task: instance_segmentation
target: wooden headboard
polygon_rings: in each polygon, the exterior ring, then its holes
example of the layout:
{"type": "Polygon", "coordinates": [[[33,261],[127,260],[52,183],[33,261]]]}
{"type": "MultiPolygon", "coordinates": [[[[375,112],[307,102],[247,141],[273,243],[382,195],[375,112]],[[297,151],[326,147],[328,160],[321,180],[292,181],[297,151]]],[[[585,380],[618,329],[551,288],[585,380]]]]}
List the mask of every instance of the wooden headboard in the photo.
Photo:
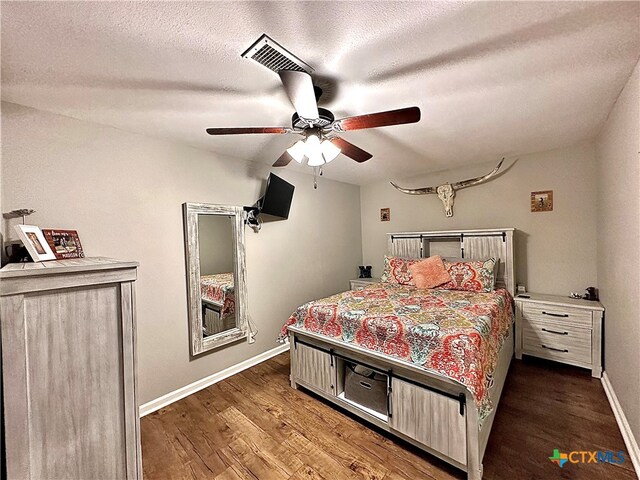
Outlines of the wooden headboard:
{"type": "Polygon", "coordinates": [[[388,251],[390,255],[399,256],[407,258],[425,258],[435,254],[444,257],[453,257],[473,259],[499,258],[499,269],[496,278],[496,288],[506,288],[511,294],[515,295],[514,243],[513,241],[515,228],[503,228],[499,229],[488,229],[408,232],[388,233],[388,251]]]}

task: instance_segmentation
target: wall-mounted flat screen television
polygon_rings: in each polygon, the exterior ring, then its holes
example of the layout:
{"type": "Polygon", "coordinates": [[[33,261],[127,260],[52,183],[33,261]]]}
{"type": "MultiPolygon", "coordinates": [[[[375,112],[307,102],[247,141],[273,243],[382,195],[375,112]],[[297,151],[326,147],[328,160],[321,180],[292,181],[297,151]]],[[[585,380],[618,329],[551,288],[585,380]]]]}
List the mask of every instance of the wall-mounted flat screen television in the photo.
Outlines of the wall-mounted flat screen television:
{"type": "Polygon", "coordinates": [[[258,205],[260,213],[286,219],[288,218],[295,187],[278,176],[271,173],[268,179],[264,196],[259,200],[258,205]]]}

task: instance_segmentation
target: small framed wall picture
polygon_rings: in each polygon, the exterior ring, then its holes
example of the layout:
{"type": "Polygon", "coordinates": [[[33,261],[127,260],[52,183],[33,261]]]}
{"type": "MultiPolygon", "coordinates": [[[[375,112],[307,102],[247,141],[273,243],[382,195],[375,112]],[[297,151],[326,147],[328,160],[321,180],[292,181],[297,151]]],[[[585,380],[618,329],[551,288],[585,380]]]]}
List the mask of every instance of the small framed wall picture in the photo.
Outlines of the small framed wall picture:
{"type": "Polygon", "coordinates": [[[531,192],[531,212],[536,212],[553,211],[553,191],[551,190],[545,191],[531,192]]]}
{"type": "Polygon", "coordinates": [[[34,262],[38,262],[50,260],[55,260],[56,256],[46,240],[42,232],[39,227],[32,225],[26,225],[20,224],[15,226],[15,229],[20,239],[23,243],[34,262]]]}
{"type": "Polygon", "coordinates": [[[384,222],[385,221],[390,221],[390,208],[382,208],[380,211],[380,220],[384,222]]]}
{"type": "Polygon", "coordinates": [[[83,258],[84,254],[77,231],[73,230],[53,229],[43,229],[42,232],[48,244],[52,249],[57,259],[83,258]]]}

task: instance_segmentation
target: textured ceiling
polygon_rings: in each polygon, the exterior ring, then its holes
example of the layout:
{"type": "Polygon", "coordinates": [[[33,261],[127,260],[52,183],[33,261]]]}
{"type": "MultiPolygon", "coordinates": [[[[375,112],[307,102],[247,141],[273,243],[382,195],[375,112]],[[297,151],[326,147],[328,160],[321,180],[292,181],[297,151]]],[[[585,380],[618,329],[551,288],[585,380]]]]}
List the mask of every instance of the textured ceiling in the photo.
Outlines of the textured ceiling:
{"type": "Polygon", "coordinates": [[[226,155],[271,164],[297,137],[284,136],[211,137],[205,134],[205,127],[232,126],[288,126],[293,112],[276,74],[239,55],[264,32],[315,68],[318,80],[327,92],[320,103],[339,117],[416,105],[422,109],[422,120],[416,124],[345,133],[343,137],[374,154],[373,159],[361,166],[341,155],[324,169],[327,177],[360,184],[382,179],[394,179],[565,146],[596,135],[637,60],[640,50],[640,2],[540,2],[313,2],[188,2],[184,3],[112,2],[2,2],[2,99],[134,132],[170,139],[226,155]]]}

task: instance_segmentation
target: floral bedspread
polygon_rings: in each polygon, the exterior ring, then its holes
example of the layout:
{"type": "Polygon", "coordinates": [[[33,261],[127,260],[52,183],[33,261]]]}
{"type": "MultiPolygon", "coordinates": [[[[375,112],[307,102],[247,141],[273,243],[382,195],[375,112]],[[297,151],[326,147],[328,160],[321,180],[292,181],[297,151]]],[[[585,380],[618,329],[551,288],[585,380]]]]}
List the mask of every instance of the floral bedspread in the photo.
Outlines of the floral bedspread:
{"type": "Polygon", "coordinates": [[[234,314],[235,310],[234,280],[233,273],[219,273],[221,274],[205,275],[200,277],[201,297],[206,300],[219,305],[222,307],[221,316],[226,317],[234,314]]]}
{"type": "Polygon", "coordinates": [[[508,334],[513,318],[512,298],[508,291],[503,289],[487,293],[451,290],[420,290],[410,286],[383,284],[374,284],[364,289],[349,291],[307,303],[296,310],[283,327],[278,340],[284,341],[287,337],[288,327],[293,326],[401,359],[442,374],[465,385],[473,394],[480,413],[480,419],[484,419],[491,411],[488,389],[491,385],[499,351],[508,334]]]}

